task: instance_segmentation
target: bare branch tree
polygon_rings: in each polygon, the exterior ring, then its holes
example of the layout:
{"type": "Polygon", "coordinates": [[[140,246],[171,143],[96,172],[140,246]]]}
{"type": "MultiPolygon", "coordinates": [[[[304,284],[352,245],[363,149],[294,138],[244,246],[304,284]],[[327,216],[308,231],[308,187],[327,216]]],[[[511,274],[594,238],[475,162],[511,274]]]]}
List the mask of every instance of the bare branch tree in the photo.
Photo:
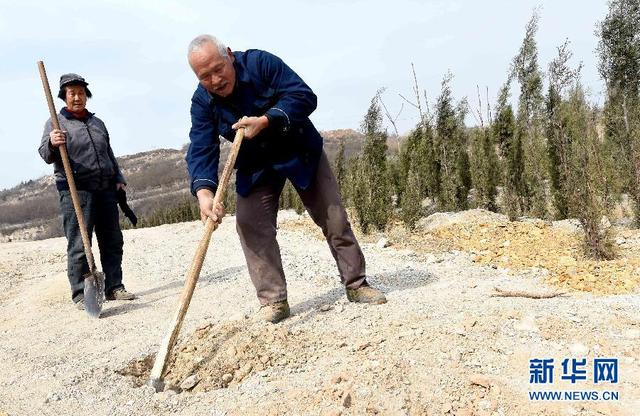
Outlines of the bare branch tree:
{"type": "Polygon", "coordinates": [[[433,120],[433,116],[430,110],[426,89],[422,91],[424,92],[423,93],[425,102],[425,115],[427,119],[426,120],[429,124],[433,120]]]}
{"type": "Polygon", "coordinates": [[[419,111],[420,119],[421,123],[424,125],[425,120],[424,116],[424,112],[422,110],[420,95],[419,85],[417,80],[417,76],[415,71],[415,67],[413,63],[411,63],[412,72],[414,81],[414,87],[413,85],[414,94],[416,98],[417,107],[419,111]]]}
{"type": "Polygon", "coordinates": [[[489,96],[488,86],[486,86],[486,96],[487,116],[487,121],[490,126],[492,123],[492,116],[490,103],[489,96]]]}
{"type": "Polygon", "coordinates": [[[479,88],[479,84],[478,86],[477,84],[478,107],[478,108],[474,114],[473,108],[471,109],[474,116],[479,123],[482,128],[484,128],[484,121],[482,115],[482,105],[479,88]],[[475,113],[477,113],[477,118],[475,114],[475,113]]]}
{"type": "Polygon", "coordinates": [[[425,105],[423,110],[422,102],[420,96],[420,90],[418,82],[414,64],[411,63],[413,82],[414,83],[412,88],[415,98],[415,102],[410,100],[401,94],[398,95],[407,103],[418,110],[419,115],[420,119],[420,124],[424,132],[426,129],[426,125],[431,122],[432,117],[429,108],[428,100],[426,90],[423,90],[425,105]]]}
{"type": "Polygon", "coordinates": [[[414,107],[414,108],[419,109],[418,105],[417,105],[413,102],[409,100],[401,94],[399,93],[398,95],[407,103],[414,107]]]}
{"type": "Polygon", "coordinates": [[[397,121],[404,107],[404,102],[401,106],[400,109],[395,117],[392,117],[387,107],[382,98],[382,95],[387,88],[381,88],[377,93],[378,99],[384,110],[385,115],[391,124],[395,132],[396,139],[396,143],[398,154],[400,153],[400,135],[397,126],[397,121]]]}

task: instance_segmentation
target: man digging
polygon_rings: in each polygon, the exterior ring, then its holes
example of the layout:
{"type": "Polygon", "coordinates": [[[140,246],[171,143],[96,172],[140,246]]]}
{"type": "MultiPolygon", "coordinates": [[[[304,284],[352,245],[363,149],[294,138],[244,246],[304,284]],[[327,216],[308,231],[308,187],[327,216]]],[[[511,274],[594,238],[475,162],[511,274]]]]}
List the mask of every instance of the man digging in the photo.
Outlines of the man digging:
{"type": "Polygon", "coordinates": [[[276,236],[276,223],[279,197],[287,179],[293,184],[310,216],[322,230],[338,268],[349,301],[378,304],[386,303],[385,294],[367,284],[365,272],[365,259],[352,230],[342,203],[337,184],[323,149],[322,138],[308,117],[315,110],[317,98],[303,80],[278,57],[261,50],[233,52],[211,35],[200,35],[189,44],[188,61],[199,81],[191,101],[191,116],[190,145],[186,156],[191,182],[191,191],[198,198],[202,219],[208,217],[219,223],[224,215],[223,205],[212,207],[213,196],[217,187],[220,146],[219,136],[232,140],[236,129],[245,128],[245,138],[236,161],[236,186],[237,196],[236,217],[237,229],[251,278],[261,305],[259,317],[275,324],[290,315],[285,277],[276,236]]]}

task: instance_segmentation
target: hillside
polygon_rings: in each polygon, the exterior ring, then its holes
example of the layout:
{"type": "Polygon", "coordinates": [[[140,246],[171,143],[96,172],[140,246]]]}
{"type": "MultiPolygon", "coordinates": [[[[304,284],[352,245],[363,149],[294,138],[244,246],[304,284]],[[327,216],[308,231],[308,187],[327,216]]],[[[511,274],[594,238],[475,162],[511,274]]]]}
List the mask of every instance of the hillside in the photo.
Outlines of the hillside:
{"type": "MultiPolygon", "coordinates": [[[[168,206],[190,197],[187,171],[184,157],[186,145],[181,150],[171,149],[158,149],[120,157],[118,161],[128,182],[127,191],[130,205],[134,210],[139,218],[149,215],[158,208],[168,206]]],[[[37,179],[28,181],[10,189],[0,191],[0,241],[22,241],[62,236],[62,228],[59,216],[58,194],[55,189],[53,175],[48,175],[37,179]]],[[[328,157],[333,160],[339,149],[341,140],[345,140],[345,154],[349,157],[360,150],[362,146],[362,135],[354,130],[343,129],[322,132],[328,157]]],[[[230,143],[222,141],[220,171],[224,166],[230,143]]]]}
{"type": "MultiPolygon", "coordinates": [[[[640,298],[637,289],[607,296],[554,281],[535,260],[536,253],[546,258],[545,250],[529,250],[530,265],[517,260],[524,245],[553,248],[553,238],[565,243],[576,232],[562,224],[522,223],[523,229],[503,227],[507,220],[496,214],[471,211],[435,214],[424,221],[425,231],[387,236],[392,245],[383,249],[372,240],[361,239],[370,282],[385,291],[389,303],[371,307],[347,302],[330,251],[309,218],[282,211],[279,216],[279,238],[293,316],[276,326],[251,319],[258,308],[235,229],[234,217],[227,217],[214,235],[165,380],[182,388],[157,393],[144,385],[155,353],[175,311],[186,272],[203,229],[200,221],[125,231],[124,283],[140,298],[131,302],[107,302],[101,319],[93,320],[74,308],[69,299],[64,238],[0,244],[0,332],[3,336],[0,361],[0,415],[257,415],[340,415],[553,416],[638,415],[640,410],[640,298]],[[528,393],[545,390],[619,392],[618,401],[530,401],[528,393]],[[593,360],[597,357],[618,358],[619,382],[593,382],[593,360]],[[555,359],[553,384],[530,384],[530,359],[555,359]],[[587,358],[587,380],[563,381],[561,360],[587,358]],[[566,293],[546,299],[495,296],[495,287],[532,294],[566,293]],[[488,251],[499,250],[489,263],[487,255],[473,247],[474,237],[483,240],[488,251]],[[505,257],[517,259],[505,264],[505,257]]],[[[634,256],[640,249],[640,233],[634,232],[625,243],[634,256]]]]}

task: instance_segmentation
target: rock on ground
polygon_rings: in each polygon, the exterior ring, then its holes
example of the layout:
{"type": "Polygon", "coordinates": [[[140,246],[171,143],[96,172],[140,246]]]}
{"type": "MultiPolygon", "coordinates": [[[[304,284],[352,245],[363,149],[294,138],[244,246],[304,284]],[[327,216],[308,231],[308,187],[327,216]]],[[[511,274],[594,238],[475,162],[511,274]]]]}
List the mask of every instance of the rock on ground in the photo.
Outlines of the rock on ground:
{"type": "Polygon", "coordinates": [[[640,414],[640,295],[602,296],[572,292],[567,296],[542,300],[490,297],[494,286],[509,286],[535,291],[547,290],[540,281],[474,262],[468,252],[439,253],[436,261],[390,247],[382,250],[363,242],[370,282],[386,292],[389,302],[378,307],[347,303],[327,243],[302,229],[280,224],[279,239],[288,285],[292,317],[277,325],[258,323],[249,318],[258,307],[235,231],[234,217],[228,217],[214,234],[166,379],[177,386],[157,394],[144,384],[160,342],[174,314],[184,279],[202,232],[202,223],[196,222],[125,231],[124,284],[140,298],[131,302],[107,302],[101,320],[91,320],[71,304],[65,273],[65,239],[0,244],[0,336],[0,414],[19,415],[277,415],[284,414],[307,415],[422,415],[426,414],[547,415],[640,414]],[[562,358],[579,358],[573,354],[620,359],[620,382],[616,385],[572,384],[556,375],[554,387],[560,390],[619,390],[619,402],[531,402],[526,395],[534,389],[529,382],[529,359],[555,358],[559,370],[562,358]],[[181,382],[191,390],[179,392],[181,382]]]}

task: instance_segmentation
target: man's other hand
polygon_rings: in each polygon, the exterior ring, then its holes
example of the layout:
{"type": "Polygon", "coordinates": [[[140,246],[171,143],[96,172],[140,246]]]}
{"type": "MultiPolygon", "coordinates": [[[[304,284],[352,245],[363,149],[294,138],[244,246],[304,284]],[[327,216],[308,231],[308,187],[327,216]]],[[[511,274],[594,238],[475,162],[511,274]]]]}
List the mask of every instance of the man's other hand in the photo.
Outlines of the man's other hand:
{"type": "Polygon", "coordinates": [[[200,212],[202,221],[205,222],[207,218],[211,218],[214,223],[219,224],[220,224],[225,214],[224,207],[221,203],[218,203],[214,210],[213,203],[214,195],[212,191],[208,189],[199,189],[197,192],[197,196],[199,204],[200,212]]]}

